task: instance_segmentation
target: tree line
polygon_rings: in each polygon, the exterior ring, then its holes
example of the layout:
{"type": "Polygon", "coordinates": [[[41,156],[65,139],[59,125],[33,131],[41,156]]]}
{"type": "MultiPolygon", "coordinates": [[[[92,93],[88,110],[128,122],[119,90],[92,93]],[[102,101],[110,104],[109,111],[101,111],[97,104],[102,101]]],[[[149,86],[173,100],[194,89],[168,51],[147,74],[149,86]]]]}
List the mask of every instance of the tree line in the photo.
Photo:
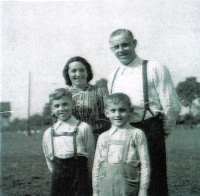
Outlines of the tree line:
{"type": "MultiPolygon", "coordinates": [[[[180,99],[181,104],[186,107],[189,107],[189,113],[179,117],[177,121],[178,124],[194,125],[200,123],[200,106],[195,109],[199,110],[199,114],[195,115],[193,115],[191,110],[193,103],[195,99],[199,99],[199,105],[200,103],[200,83],[198,82],[197,81],[196,77],[189,77],[184,80],[186,81],[179,82],[176,88],[176,91],[180,99]]],[[[20,130],[22,131],[27,130],[28,123],[29,121],[29,126],[32,130],[36,130],[41,129],[41,127],[44,129],[52,124],[52,119],[50,107],[49,103],[46,103],[43,108],[43,110],[42,114],[36,114],[32,115],[29,119],[21,119],[17,118],[13,119],[9,127],[5,129],[7,130],[14,131],[20,130]]],[[[95,82],[96,87],[97,86],[107,88],[107,79],[103,78],[95,82]]]]}

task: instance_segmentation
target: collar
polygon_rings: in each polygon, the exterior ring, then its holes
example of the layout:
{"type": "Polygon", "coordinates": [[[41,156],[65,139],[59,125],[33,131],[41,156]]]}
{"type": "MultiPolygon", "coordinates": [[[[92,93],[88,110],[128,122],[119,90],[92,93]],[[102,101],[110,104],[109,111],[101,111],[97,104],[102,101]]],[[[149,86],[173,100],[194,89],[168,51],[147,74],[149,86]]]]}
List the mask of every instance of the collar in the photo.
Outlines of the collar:
{"type": "Polygon", "coordinates": [[[113,125],[111,127],[109,131],[109,137],[115,133],[117,132],[115,131],[122,130],[127,130],[128,129],[130,125],[129,126],[129,122],[126,122],[123,126],[119,127],[117,127],[113,125]]]}
{"type": "Polygon", "coordinates": [[[77,120],[72,116],[65,121],[64,122],[59,120],[54,124],[54,129],[58,129],[57,128],[64,124],[69,126],[69,130],[70,128],[70,126],[76,124],[76,122],[77,120]]]}
{"type": "Polygon", "coordinates": [[[92,85],[91,84],[87,84],[87,86],[83,89],[85,90],[78,90],[75,88],[71,86],[69,86],[70,91],[73,93],[77,93],[81,92],[88,91],[91,89],[92,85]]]}
{"type": "Polygon", "coordinates": [[[138,57],[137,55],[134,60],[127,65],[123,65],[123,68],[130,67],[128,68],[132,68],[137,67],[142,65],[143,60],[138,57]]]}

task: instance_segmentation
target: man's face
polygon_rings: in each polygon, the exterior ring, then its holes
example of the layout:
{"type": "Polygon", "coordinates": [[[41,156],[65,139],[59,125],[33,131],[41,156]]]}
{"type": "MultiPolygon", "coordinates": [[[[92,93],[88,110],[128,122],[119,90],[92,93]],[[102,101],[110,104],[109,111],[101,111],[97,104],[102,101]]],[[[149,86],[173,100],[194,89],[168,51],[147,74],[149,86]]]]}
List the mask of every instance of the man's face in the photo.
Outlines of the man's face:
{"type": "Polygon", "coordinates": [[[136,44],[136,40],[133,40],[129,34],[127,33],[123,33],[119,35],[117,35],[115,36],[110,38],[110,43],[111,47],[110,47],[112,51],[119,60],[123,65],[127,65],[134,60],[136,56],[135,51],[136,44]]]}
{"type": "Polygon", "coordinates": [[[120,127],[126,123],[129,119],[131,114],[131,110],[129,106],[128,105],[121,102],[118,104],[111,104],[113,103],[108,104],[107,108],[105,110],[105,114],[107,118],[109,118],[112,124],[113,125],[117,127],[120,127]]]}
{"type": "Polygon", "coordinates": [[[52,112],[58,119],[59,120],[64,122],[65,121],[69,118],[71,117],[72,113],[73,106],[73,102],[70,98],[66,97],[65,98],[64,96],[59,99],[55,100],[52,101],[51,110],[52,112]]]}

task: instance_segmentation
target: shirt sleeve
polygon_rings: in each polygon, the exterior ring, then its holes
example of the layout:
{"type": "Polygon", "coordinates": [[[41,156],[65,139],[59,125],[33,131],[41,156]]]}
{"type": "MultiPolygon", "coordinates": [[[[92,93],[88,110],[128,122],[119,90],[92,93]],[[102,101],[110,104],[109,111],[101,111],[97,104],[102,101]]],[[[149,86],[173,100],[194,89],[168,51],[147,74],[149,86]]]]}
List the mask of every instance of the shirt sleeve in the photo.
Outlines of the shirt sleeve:
{"type": "Polygon", "coordinates": [[[170,74],[167,68],[166,67],[159,64],[156,66],[154,79],[154,83],[157,91],[164,115],[164,130],[166,135],[169,135],[171,131],[171,130],[175,124],[179,114],[181,107],[179,99],[174,87],[170,74]]]}
{"type": "Polygon", "coordinates": [[[139,192],[138,196],[147,196],[147,190],[149,185],[150,175],[150,163],[148,150],[147,146],[147,142],[146,137],[142,131],[138,131],[138,133],[136,133],[135,141],[137,149],[141,164],[140,169],[140,185],[139,192]]]}
{"type": "Polygon", "coordinates": [[[85,148],[88,155],[88,165],[89,173],[90,177],[91,177],[93,162],[94,159],[95,145],[92,133],[92,129],[91,128],[88,124],[84,123],[85,125],[84,130],[84,134],[83,139],[85,148]]]}
{"type": "Polygon", "coordinates": [[[42,144],[43,148],[44,155],[46,160],[47,165],[49,170],[52,172],[53,168],[53,164],[49,157],[48,150],[48,143],[47,145],[48,141],[49,143],[48,138],[50,139],[49,136],[50,138],[50,133],[49,135],[47,131],[45,131],[43,138],[42,144]]]}
{"type": "Polygon", "coordinates": [[[95,154],[93,166],[92,175],[92,180],[93,192],[93,196],[98,196],[99,193],[98,184],[99,171],[100,167],[100,162],[101,158],[100,160],[101,155],[100,150],[101,137],[100,135],[97,141],[97,144],[95,154]]]}

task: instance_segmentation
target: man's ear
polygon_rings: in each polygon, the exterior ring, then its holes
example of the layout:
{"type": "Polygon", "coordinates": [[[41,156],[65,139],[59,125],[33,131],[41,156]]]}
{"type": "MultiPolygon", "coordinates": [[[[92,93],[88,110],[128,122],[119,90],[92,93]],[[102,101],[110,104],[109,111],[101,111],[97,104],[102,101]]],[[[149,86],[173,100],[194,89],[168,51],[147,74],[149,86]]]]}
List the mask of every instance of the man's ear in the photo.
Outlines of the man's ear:
{"type": "Polygon", "coordinates": [[[137,40],[135,38],[133,41],[134,47],[138,46],[137,45],[137,40]]]}

